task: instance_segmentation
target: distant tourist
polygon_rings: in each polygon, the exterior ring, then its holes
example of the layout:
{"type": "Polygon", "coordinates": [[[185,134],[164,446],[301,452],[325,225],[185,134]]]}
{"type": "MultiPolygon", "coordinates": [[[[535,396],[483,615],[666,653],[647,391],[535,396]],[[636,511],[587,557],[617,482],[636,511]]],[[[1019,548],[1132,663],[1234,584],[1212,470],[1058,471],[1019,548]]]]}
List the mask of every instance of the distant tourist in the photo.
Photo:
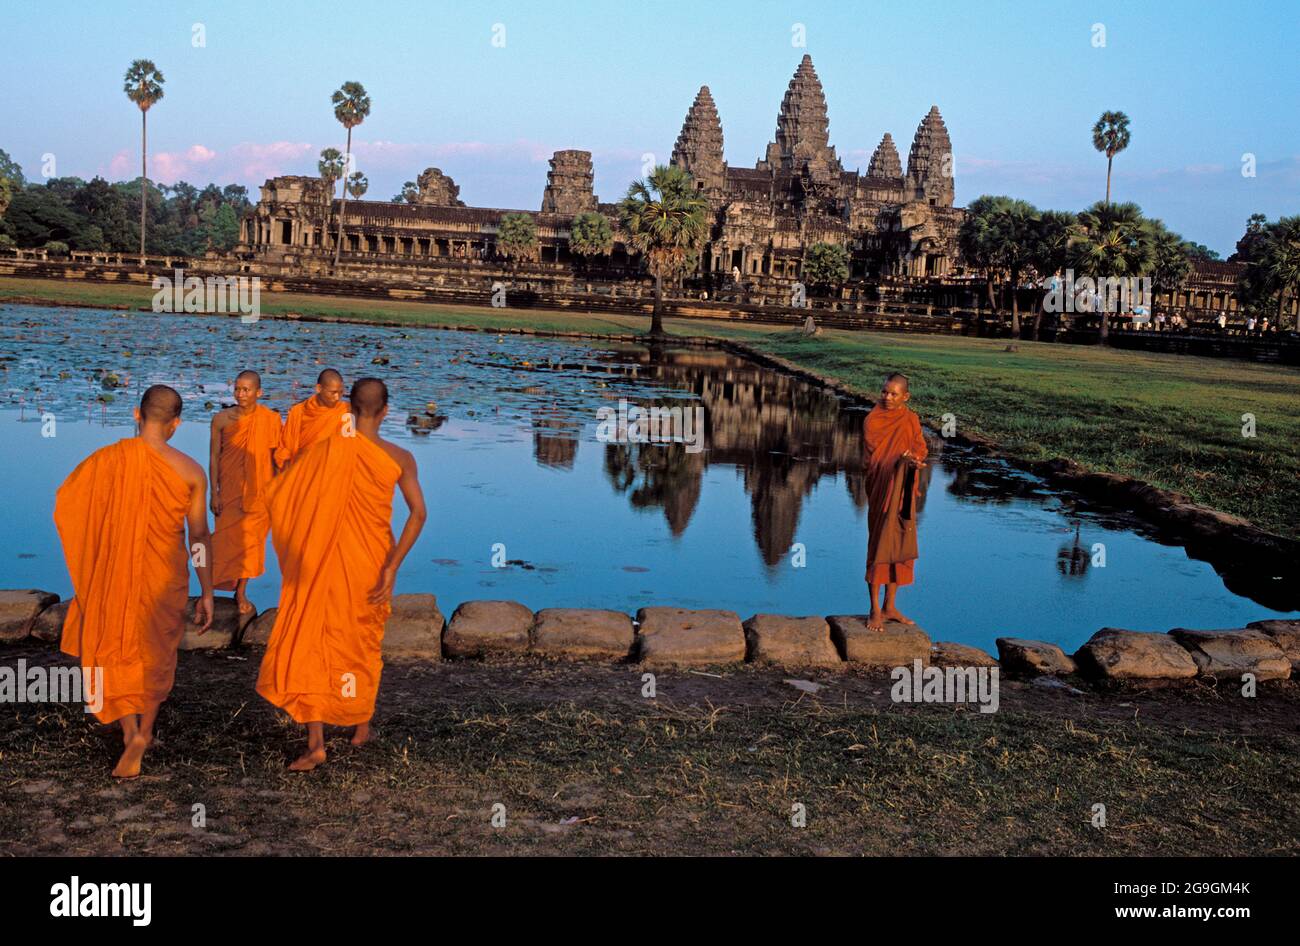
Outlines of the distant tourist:
{"type": "Polygon", "coordinates": [[[1250,334],[1254,334],[1256,329],[1256,318],[1252,315],[1247,318],[1246,323],[1246,331],[1250,334]]]}
{"type": "Polygon", "coordinates": [[[1261,334],[1267,334],[1270,330],[1270,319],[1266,316],[1262,318],[1261,325],[1261,334]]]}
{"type": "Polygon", "coordinates": [[[1221,332],[1226,333],[1227,319],[1226,314],[1221,312],[1217,319],[1218,326],[1221,332]]]}
{"type": "Polygon", "coordinates": [[[896,609],[895,599],[898,586],[910,584],[914,581],[914,562],[918,556],[916,506],[920,485],[919,473],[925,466],[927,448],[917,415],[906,406],[910,396],[908,377],[900,373],[892,373],[886,378],[879,400],[864,420],[865,467],[868,502],[868,546],[866,576],[871,601],[868,630],[883,631],[886,621],[915,624],[896,609]],[[884,589],[883,604],[877,594],[881,585],[884,589]]]}
{"type": "Polygon", "coordinates": [[[168,444],[181,421],[182,399],[174,389],[161,384],[147,388],[135,413],[138,434],[97,450],[75,468],[56,493],[54,516],[75,594],[65,619],[60,649],[78,660],[94,692],[95,716],[104,724],[120,721],[124,750],[112,774],[120,778],[138,777],[160,707],[173,689],[177,652],[184,632],[191,560],[202,588],[192,617],[201,634],[211,626],[214,606],[211,573],[206,552],[210,539],[206,510],[207,480],[199,464],[168,444]]]}

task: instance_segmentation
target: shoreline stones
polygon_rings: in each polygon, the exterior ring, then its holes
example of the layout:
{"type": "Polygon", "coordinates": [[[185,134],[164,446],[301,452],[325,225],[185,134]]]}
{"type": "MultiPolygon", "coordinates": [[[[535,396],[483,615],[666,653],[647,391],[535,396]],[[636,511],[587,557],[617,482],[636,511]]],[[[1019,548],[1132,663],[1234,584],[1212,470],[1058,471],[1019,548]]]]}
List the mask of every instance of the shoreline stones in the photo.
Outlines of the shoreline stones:
{"type": "MultiPolygon", "coordinates": [[[[997,667],[1044,685],[1056,685],[1057,677],[1077,674],[1094,680],[1116,682],[1178,682],[1196,678],[1231,684],[1250,672],[1260,681],[1287,680],[1300,668],[1300,620],[1262,620],[1238,629],[1202,630],[1176,628],[1164,634],[1102,627],[1070,657],[1053,643],[1012,637],[997,638],[999,661],[977,647],[950,641],[933,642],[920,627],[888,621],[882,631],[867,631],[866,615],[798,616],[758,613],[742,622],[733,611],[650,606],[637,611],[635,624],[624,611],[553,607],[534,613],[518,601],[463,601],[447,623],[433,594],[394,595],[382,645],[383,657],[439,661],[446,658],[531,655],[570,660],[592,659],[681,668],[746,663],[787,668],[892,668],[914,666],[997,667]]],[[[33,638],[59,647],[70,602],[36,589],[0,590],[0,644],[33,638]]],[[[191,620],[195,598],[188,599],[179,650],[210,650],[268,643],[277,615],[276,607],[241,619],[232,597],[216,597],[213,627],[200,638],[191,620]]]]}
{"type": "Polygon", "coordinates": [[[1064,653],[1060,646],[1041,641],[1019,638],[1003,637],[996,640],[1000,664],[1003,670],[1010,674],[1023,676],[1060,675],[1075,673],[1077,669],[1075,661],[1064,653]]]}

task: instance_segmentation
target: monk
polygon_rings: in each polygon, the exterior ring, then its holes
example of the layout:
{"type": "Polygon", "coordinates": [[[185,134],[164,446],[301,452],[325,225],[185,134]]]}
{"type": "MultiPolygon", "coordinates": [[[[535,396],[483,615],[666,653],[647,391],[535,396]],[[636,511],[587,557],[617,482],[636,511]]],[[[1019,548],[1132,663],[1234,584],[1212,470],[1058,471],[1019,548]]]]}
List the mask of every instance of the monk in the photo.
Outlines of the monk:
{"type": "Polygon", "coordinates": [[[381,380],[365,377],[354,384],[350,395],[353,429],[350,435],[328,437],[305,450],[264,494],[264,504],[282,574],[282,589],[276,618],[256,684],[257,692],[307,727],[308,749],[288,767],[295,771],[309,771],[327,760],[322,725],[355,726],[352,745],[367,743],[382,668],[381,645],[397,571],[422,530],[427,514],[413,455],[380,437],[380,426],[388,412],[388,390],[381,380]],[[390,528],[394,487],[399,487],[410,512],[396,545],[390,528]]]}
{"type": "Polygon", "coordinates": [[[275,456],[277,465],[283,469],[308,447],[327,436],[344,432],[345,418],[349,416],[349,405],[342,399],[343,378],[337,370],[328,367],[319,374],[313,395],[290,408],[275,456]]]}
{"type": "Polygon", "coordinates": [[[871,599],[868,629],[883,632],[885,621],[915,624],[896,609],[895,598],[898,587],[914,582],[914,561],[918,557],[916,510],[920,481],[919,472],[925,465],[927,449],[918,417],[907,405],[910,398],[908,379],[904,374],[894,373],[887,377],[879,399],[864,421],[865,465],[868,499],[868,552],[865,578],[871,599]],[[880,586],[884,587],[883,604],[878,595],[880,586]]]}
{"type": "Polygon", "coordinates": [[[65,619],[60,649],[79,660],[87,681],[95,680],[94,670],[102,670],[102,708],[95,714],[102,723],[120,721],[125,749],[112,773],[117,778],[138,777],[158,712],[172,688],[188,593],[188,565],[194,563],[202,591],[192,617],[202,634],[212,625],[213,595],[208,549],[210,541],[205,504],[207,482],[200,465],[167,443],[180,424],[182,401],[177,392],[164,384],[148,387],[134,413],[138,434],[98,450],[76,467],[56,493],[54,516],[75,594],[65,619]]]}
{"type": "Polygon", "coordinates": [[[249,615],[255,609],[245,594],[249,580],[264,574],[266,530],[253,528],[254,520],[248,514],[274,474],[274,453],[280,445],[282,423],[279,413],[257,403],[262,394],[260,375],[251,369],[239,373],[233,387],[236,405],[218,412],[211,421],[210,454],[211,506],[216,522],[213,538],[213,579],[216,590],[233,591],[240,615],[249,615]]]}

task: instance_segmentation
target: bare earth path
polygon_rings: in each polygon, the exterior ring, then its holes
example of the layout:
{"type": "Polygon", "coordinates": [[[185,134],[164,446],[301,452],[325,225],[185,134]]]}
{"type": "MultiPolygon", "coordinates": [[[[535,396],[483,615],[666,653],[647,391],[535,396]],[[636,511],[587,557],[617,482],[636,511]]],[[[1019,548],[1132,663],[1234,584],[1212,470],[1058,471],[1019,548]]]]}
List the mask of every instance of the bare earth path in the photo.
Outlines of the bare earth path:
{"type": "MultiPolygon", "coordinates": [[[[657,673],[657,698],[642,697],[644,667],[550,663],[536,659],[487,663],[390,663],[385,669],[375,743],[353,750],[343,730],[328,730],[330,762],[317,772],[297,776],[284,769],[301,736],[252,692],[260,651],[181,653],[176,688],[159,721],[160,738],[139,781],[118,783],[108,776],[120,737],[85,716],[79,705],[5,704],[0,719],[0,849],[9,854],[796,854],[1300,854],[1300,688],[1293,682],[1265,686],[1253,701],[1231,687],[1071,693],[1063,689],[1002,680],[1000,711],[984,715],[972,707],[891,703],[888,675],[843,671],[802,675],[825,686],[809,695],[783,682],[791,674],[751,667],[718,669],[715,676],[679,671],[657,673]],[[1107,828],[1092,827],[1093,805],[1105,804],[1107,828]],[[806,827],[791,825],[795,805],[805,806],[806,827]]],[[[48,646],[30,642],[3,648],[5,664],[63,662],[48,646]]]]}

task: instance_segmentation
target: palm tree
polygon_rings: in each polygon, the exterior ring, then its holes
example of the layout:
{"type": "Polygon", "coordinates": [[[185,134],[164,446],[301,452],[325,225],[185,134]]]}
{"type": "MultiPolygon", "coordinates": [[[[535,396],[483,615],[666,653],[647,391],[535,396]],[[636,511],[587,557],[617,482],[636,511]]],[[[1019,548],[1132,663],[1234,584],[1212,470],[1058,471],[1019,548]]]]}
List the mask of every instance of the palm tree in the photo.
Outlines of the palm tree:
{"type": "Polygon", "coordinates": [[[584,266],[588,265],[591,259],[608,254],[611,250],[614,242],[613,229],[608,218],[603,214],[595,212],[584,212],[575,217],[571,226],[568,247],[571,252],[583,260],[584,266]]]}
{"type": "Polygon", "coordinates": [[[985,275],[989,306],[996,317],[998,310],[994,290],[997,275],[1001,267],[1001,261],[994,252],[996,222],[999,214],[1012,203],[1012,199],[1004,196],[982,195],[971,202],[958,232],[958,243],[962,257],[969,266],[982,271],[985,275]]]}
{"type": "Polygon", "coordinates": [[[345,191],[354,198],[359,199],[365,194],[368,189],[368,179],[360,172],[355,172],[347,178],[345,186],[345,191]]]}
{"type": "MultiPolygon", "coordinates": [[[[1031,265],[1041,280],[1056,275],[1065,269],[1068,261],[1070,242],[1076,226],[1076,215],[1067,212],[1047,210],[1039,215],[1034,236],[1034,248],[1031,265]]],[[[1035,341],[1039,340],[1043,311],[1043,297],[1039,295],[1035,308],[1032,337],[1035,341]]]]}
{"type": "MultiPolygon", "coordinates": [[[[1288,299],[1300,297],[1300,215],[1282,218],[1276,223],[1263,226],[1261,237],[1256,246],[1254,256],[1240,278],[1241,285],[1249,290],[1249,301],[1259,304],[1277,293],[1277,327],[1281,329],[1288,299]]],[[[1300,328],[1300,317],[1296,327],[1300,328]]]]}
{"type": "Polygon", "coordinates": [[[1111,182],[1111,171],[1114,156],[1126,149],[1130,142],[1129,119],[1123,112],[1108,111],[1103,113],[1094,126],[1092,132],[1094,148],[1098,151],[1106,154],[1108,160],[1105,204],[1110,204],[1111,182]]]}
{"type": "Polygon", "coordinates": [[[1170,231],[1161,220],[1148,220],[1147,225],[1147,237],[1151,243],[1153,258],[1151,273],[1153,309],[1155,299],[1162,294],[1168,294],[1172,300],[1175,294],[1185,283],[1193,268],[1192,258],[1189,250],[1195,246],[1187,242],[1178,234],[1170,231]]]}
{"type": "MultiPolygon", "coordinates": [[[[363,86],[357,82],[345,82],[332,96],[335,117],[347,130],[347,142],[344,154],[347,167],[351,167],[351,141],[352,129],[363,122],[371,111],[371,101],[363,86]]],[[[345,185],[339,214],[333,266],[337,268],[341,252],[343,216],[346,209],[347,195],[347,186],[345,185]]]]}
{"type": "MultiPolygon", "coordinates": [[[[1106,204],[1100,202],[1079,214],[1075,240],[1071,243],[1071,259],[1075,269],[1095,279],[1137,276],[1150,272],[1155,258],[1151,231],[1143,219],[1140,208],[1134,203],[1106,204]]],[[[1101,305],[1099,344],[1107,344],[1109,329],[1109,305],[1101,305]]]]}
{"type": "Polygon", "coordinates": [[[144,266],[146,231],[147,184],[147,111],[165,95],[162,86],[165,80],[151,60],[137,59],[132,62],[124,77],[124,90],[128,98],[139,107],[142,117],[142,161],[141,194],[140,248],[141,265],[144,266]]]}
{"type": "Polygon", "coordinates": [[[517,271],[520,263],[525,260],[533,259],[537,255],[538,241],[535,219],[527,213],[510,213],[503,216],[498,227],[496,243],[498,251],[508,260],[517,271]]]}
{"type": "Polygon", "coordinates": [[[322,149],[318,163],[318,171],[330,194],[332,195],[334,184],[343,177],[345,169],[345,160],[342,154],[336,149],[331,147],[322,149]]]}
{"type": "Polygon", "coordinates": [[[662,290],[664,277],[682,272],[695,260],[697,250],[707,231],[707,201],[696,194],[690,174],[678,167],[659,165],[643,180],[633,181],[619,207],[621,221],[631,247],[642,254],[655,280],[651,337],[664,336],[662,320],[663,307],[662,290]]]}
{"type": "Polygon", "coordinates": [[[1000,204],[993,213],[990,227],[987,233],[988,251],[1001,268],[1009,272],[1012,316],[1011,333],[1013,338],[1019,338],[1021,329],[1020,324],[1017,292],[1022,272],[1033,263],[1039,222],[1039,213],[1034,206],[1025,201],[1008,199],[1000,204]]]}

